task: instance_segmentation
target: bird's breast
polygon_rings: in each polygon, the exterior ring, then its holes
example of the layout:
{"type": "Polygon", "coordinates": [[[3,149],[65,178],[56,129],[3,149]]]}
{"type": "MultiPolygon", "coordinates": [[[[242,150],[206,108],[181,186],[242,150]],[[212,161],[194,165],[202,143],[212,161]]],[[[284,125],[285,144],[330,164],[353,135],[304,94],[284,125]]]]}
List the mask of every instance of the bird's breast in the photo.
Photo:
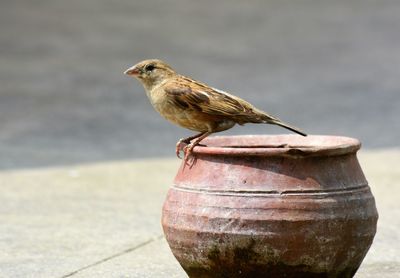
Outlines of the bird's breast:
{"type": "Polygon", "coordinates": [[[162,103],[155,103],[154,108],[166,119],[171,122],[180,126],[188,129],[202,132],[203,131],[208,131],[211,123],[203,117],[197,113],[193,111],[187,109],[183,109],[179,107],[162,103]]]}

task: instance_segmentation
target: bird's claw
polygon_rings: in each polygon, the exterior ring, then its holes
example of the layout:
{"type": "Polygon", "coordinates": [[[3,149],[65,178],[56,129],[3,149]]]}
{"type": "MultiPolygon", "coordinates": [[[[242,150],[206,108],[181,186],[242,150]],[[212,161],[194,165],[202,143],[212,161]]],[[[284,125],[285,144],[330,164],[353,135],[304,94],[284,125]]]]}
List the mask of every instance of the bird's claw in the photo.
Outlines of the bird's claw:
{"type": "Polygon", "coordinates": [[[190,164],[189,162],[192,158],[194,162],[193,150],[196,145],[197,144],[193,144],[191,143],[189,144],[188,145],[184,147],[183,152],[184,150],[184,160],[185,164],[190,164]]]}
{"type": "Polygon", "coordinates": [[[185,158],[186,154],[185,150],[189,143],[183,139],[181,139],[177,142],[176,147],[176,154],[178,158],[182,158],[180,156],[180,152],[182,151],[184,152],[184,156],[185,158]]]}
{"type": "Polygon", "coordinates": [[[178,141],[176,145],[176,154],[178,158],[181,158],[180,153],[182,150],[183,152],[183,158],[185,162],[187,162],[192,153],[193,149],[195,145],[191,144],[191,143],[186,141],[183,139],[182,139],[178,141]]]}
{"type": "Polygon", "coordinates": [[[194,146],[191,144],[190,144],[184,147],[184,161],[186,162],[188,161],[190,156],[191,156],[192,152],[194,146]]]}

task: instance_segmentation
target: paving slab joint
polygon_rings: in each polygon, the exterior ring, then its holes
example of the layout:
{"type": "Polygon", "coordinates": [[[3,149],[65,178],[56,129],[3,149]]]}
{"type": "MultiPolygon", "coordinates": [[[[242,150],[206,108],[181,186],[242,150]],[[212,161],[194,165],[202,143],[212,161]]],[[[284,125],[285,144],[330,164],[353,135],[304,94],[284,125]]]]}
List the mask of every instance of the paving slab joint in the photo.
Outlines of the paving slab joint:
{"type": "Polygon", "coordinates": [[[151,238],[148,240],[132,247],[112,255],[100,260],[88,265],[71,272],[61,277],[61,278],[65,278],[75,276],[73,275],[77,274],[82,271],[101,264],[108,261],[126,254],[137,250],[153,242],[160,240],[165,236],[163,235],[158,235],[158,236],[151,238]]]}

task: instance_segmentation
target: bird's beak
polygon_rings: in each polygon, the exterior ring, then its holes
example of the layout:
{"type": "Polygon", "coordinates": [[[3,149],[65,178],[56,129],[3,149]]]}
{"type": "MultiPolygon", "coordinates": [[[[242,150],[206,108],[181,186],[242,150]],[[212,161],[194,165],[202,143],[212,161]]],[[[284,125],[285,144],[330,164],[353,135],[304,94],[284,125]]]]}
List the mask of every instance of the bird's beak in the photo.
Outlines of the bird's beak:
{"type": "Polygon", "coordinates": [[[139,74],[140,73],[139,69],[134,66],[132,66],[132,67],[128,69],[123,73],[127,75],[131,75],[135,76],[139,74]]]}

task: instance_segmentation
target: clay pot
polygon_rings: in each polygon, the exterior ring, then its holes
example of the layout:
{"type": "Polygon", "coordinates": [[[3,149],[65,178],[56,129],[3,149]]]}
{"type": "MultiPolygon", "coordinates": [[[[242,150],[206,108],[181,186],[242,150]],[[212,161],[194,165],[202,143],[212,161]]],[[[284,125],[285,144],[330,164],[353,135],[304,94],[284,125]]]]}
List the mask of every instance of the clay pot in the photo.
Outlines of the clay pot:
{"type": "Polygon", "coordinates": [[[352,277],[358,269],[374,238],[378,216],[373,196],[356,157],[360,144],[358,140],[344,137],[281,135],[277,136],[242,136],[212,137],[202,142],[206,145],[194,148],[195,159],[188,165],[182,164],[170,189],[163,208],[162,224],[166,238],[174,255],[190,277],[352,277]]]}

